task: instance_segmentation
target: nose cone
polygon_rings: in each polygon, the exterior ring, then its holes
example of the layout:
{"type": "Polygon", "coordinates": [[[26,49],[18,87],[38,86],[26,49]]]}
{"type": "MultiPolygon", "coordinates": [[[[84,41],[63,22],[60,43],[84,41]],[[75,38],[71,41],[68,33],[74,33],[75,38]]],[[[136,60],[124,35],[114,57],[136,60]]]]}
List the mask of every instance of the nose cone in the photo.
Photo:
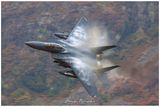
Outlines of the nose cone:
{"type": "Polygon", "coordinates": [[[31,41],[27,41],[29,42],[25,42],[26,45],[31,47],[35,44],[31,41]]]}
{"type": "Polygon", "coordinates": [[[41,42],[35,41],[29,41],[24,43],[26,44],[26,45],[31,47],[37,49],[41,50],[44,49],[45,45],[46,44],[41,42]]]}
{"type": "Polygon", "coordinates": [[[25,44],[33,48],[39,47],[40,45],[41,44],[35,41],[27,41],[29,42],[25,42],[25,44]]]}

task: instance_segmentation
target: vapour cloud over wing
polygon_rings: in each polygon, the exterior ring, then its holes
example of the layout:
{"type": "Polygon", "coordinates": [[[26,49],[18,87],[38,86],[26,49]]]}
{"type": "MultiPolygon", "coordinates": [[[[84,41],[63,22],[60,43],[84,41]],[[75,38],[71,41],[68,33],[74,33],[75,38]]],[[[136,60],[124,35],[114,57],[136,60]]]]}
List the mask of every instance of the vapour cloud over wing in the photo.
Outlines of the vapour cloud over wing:
{"type": "Polygon", "coordinates": [[[86,18],[84,17],[82,17],[78,23],[77,23],[75,27],[70,34],[67,40],[67,41],[69,44],[70,45],[76,47],[81,46],[85,43],[83,42],[86,42],[87,38],[86,29],[88,23],[86,18]]]}
{"type": "MultiPolygon", "coordinates": [[[[86,50],[88,51],[85,53],[91,53],[89,49],[86,47],[84,47],[84,46],[88,39],[87,38],[88,35],[87,34],[86,30],[88,23],[86,18],[82,17],[79,22],[78,22],[73,30],[69,36],[67,40],[69,46],[70,45],[72,47],[77,48],[71,53],[75,54],[73,58],[72,56],[72,61],[74,62],[72,66],[72,68],[74,72],[85,88],[91,96],[96,96],[97,94],[97,89],[94,80],[94,73],[92,67],[94,66],[93,63],[89,62],[92,58],[89,57],[89,55],[83,53],[85,49],[86,50]]],[[[95,58],[94,61],[91,62],[96,62],[95,58]]]]}
{"type": "MultiPolygon", "coordinates": [[[[95,25],[88,22],[86,18],[82,17],[78,23],[76,25],[70,34],[67,40],[67,44],[71,47],[67,51],[74,55],[72,58],[70,57],[73,63],[72,66],[73,71],[81,82],[85,88],[91,96],[97,96],[97,88],[95,84],[96,84],[96,73],[97,69],[102,69],[97,66],[97,54],[94,50],[93,52],[93,47],[97,47],[109,45],[110,44],[108,35],[104,28],[98,25],[95,25]]],[[[99,60],[98,62],[100,62],[99,60]]]]}

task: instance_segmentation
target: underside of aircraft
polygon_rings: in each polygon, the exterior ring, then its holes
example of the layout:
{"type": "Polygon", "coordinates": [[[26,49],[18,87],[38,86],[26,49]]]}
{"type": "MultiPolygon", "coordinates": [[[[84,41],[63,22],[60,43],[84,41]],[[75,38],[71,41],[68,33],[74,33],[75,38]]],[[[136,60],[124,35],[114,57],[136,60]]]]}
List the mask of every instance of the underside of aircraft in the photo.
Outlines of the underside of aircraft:
{"type": "Polygon", "coordinates": [[[64,32],[66,33],[55,33],[55,36],[59,38],[60,39],[52,42],[48,42],[32,41],[26,42],[26,45],[39,50],[46,51],[52,54],[52,58],[55,60],[53,62],[57,63],[61,66],[68,68],[71,70],[59,72],[59,74],[72,78],[79,79],[91,97],[96,97],[98,93],[97,91],[97,88],[94,81],[93,77],[92,77],[94,73],[103,73],[107,71],[109,71],[118,67],[120,66],[116,65],[115,65],[107,67],[101,67],[101,63],[103,52],[105,51],[116,47],[115,45],[107,46],[89,47],[87,44],[88,40],[89,40],[88,35],[86,30],[88,26],[88,22],[86,18],[84,17],[82,17],[70,33],[64,32]]]}

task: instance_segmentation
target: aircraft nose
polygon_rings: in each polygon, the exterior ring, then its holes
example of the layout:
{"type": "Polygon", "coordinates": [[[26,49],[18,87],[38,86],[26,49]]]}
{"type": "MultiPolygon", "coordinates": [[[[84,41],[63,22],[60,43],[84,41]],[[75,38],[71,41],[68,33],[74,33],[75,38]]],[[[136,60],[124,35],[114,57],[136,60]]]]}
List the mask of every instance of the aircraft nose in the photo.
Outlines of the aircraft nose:
{"type": "Polygon", "coordinates": [[[39,42],[35,41],[29,41],[24,43],[26,44],[26,45],[36,49],[40,49],[44,47],[44,43],[39,42]]]}
{"type": "Polygon", "coordinates": [[[36,48],[41,46],[41,44],[35,41],[29,41],[24,43],[27,44],[25,45],[32,47],[32,48],[36,48]]]}
{"type": "Polygon", "coordinates": [[[60,45],[52,43],[47,42],[33,41],[29,41],[24,43],[26,44],[26,45],[35,49],[42,50],[42,51],[55,52],[60,52],[64,51],[64,47],[63,49],[60,45]]]}
{"type": "Polygon", "coordinates": [[[32,46],[33,44],[33,42],[29,41],[24,43],[28,46],[32,46]]]}

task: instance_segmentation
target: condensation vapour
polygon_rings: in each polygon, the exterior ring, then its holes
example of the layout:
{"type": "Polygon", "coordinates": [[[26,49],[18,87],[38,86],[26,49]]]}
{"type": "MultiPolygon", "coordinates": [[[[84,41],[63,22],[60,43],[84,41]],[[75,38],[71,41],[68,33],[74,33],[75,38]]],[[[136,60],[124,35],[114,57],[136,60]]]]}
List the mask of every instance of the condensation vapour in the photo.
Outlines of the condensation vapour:
{"type": "MultiPolygon", "coordinates": [[[[98,23],[90,23],[86,25],[88,26],[82,25],[84,24],[77,26],[76,27],[69,37],[69,41],[67,44],[74,48],[68,48],[69,50],[73,55],[72,59],[73,63],[72,62],[74,68],[78,70],[78,71],[79,72],[75,71],[81,78],[82,84],[85,81],[86,84],[88,84],[88,86],[94,86],[95,83],[98,87],[98,88],[102,86],[101,84],[106,84],[107,81],[105,79],[101,78],[99,80],[100,72],[97,71],[100,69],[113,66],[116,64],[113,64],[110,60],[106,59],[98,59],[97,56],[96,52],[93,51],[93,48],[98,48],[102,46],[109,46],[114,45],[115,41],[114,43],[112,39],[108,34],[108,32],[106,27],[98,23]]],[[[107,54],[111,49],[110,48],[110,50],[106,50],[107,54]]],[[[101,56],[105,55],[106,54],[102,54],[101,56]]]]}
{"type": "MultiPolygon", "coordinates": [[[[92,56],[96,56],[96,52],[95,54],[92,50],[92,48],[97,48],[103,46],[108,46],[113,45],[113,43],[109,35],[106,27],[100,24],[96,23],[89,23],[87,27],[85,26],[81,26],[77,29],[83,31],[76,31],[79,32],[84,32],[86,33],[82,35],[85,35],[85,39],[79,38],[77,41],[81,43],[81,45],[76,45],[77,51],[75,49],[74,52],[76,55],[77,60],[75,62],[75,66],[79,65],[81,67],[87,71],[91,70],[94,71],[95,71],[100,68],[103,68],[115,65],[111,62],[112,61],[105,59],[99,60],[98,61],[96,57],[92,57],[92,56]],[[86,52],[85,54],[83,53],[81,53],[81,51],[86,52]]],[[[109,51],[108,49],[107,51],[109,51]]],[[[78,38],[78,35],[77,36],[78,38]]]]}

